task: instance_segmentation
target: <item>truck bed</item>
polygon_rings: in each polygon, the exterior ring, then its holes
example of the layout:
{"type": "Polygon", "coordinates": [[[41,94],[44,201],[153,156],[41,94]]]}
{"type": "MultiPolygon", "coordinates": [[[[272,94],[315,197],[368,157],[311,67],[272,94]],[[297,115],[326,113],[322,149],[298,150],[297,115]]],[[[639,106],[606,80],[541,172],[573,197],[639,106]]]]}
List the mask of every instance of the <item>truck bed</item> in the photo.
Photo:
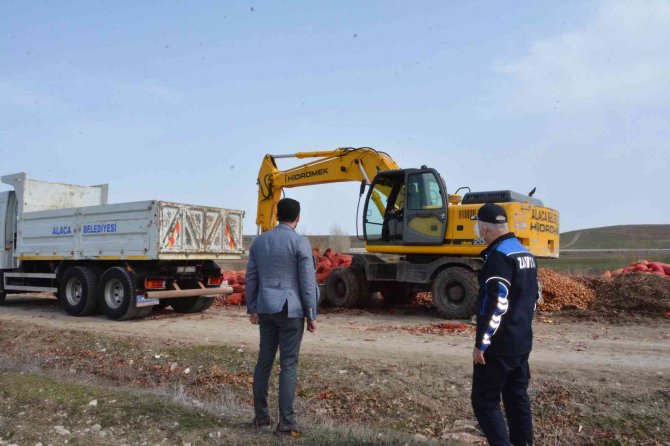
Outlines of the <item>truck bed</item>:
{"type": "Polygon", "coordinates": [[[242,225],[244,211],[203,206],[191,205],[152,200],[137,202],[29,212],[23,213],[18,229],[15,255],[20,260],[57,260],[70,259],[113,260],[117,259],[140,260],[237,259],[244,253],[242,238],[242,225]]]}

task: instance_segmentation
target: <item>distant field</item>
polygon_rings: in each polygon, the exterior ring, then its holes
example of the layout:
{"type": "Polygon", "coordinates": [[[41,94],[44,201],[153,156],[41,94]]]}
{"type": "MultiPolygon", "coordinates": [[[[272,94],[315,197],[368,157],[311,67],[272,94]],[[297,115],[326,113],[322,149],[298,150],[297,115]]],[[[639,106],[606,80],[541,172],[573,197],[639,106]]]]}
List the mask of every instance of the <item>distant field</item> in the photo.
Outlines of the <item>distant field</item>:
{"type": "MultiPolygon", "coordinates": [[[[670,263],[670,224],[666,225],[633,225],[602,227],[572,231],[560,234],[561,250],[559,259],[540,259],[540,266],[569,274],[600,274],[605,271],[620,268],[640,259],[646,259],[670,263]],[[596,252],[582,250],[610,250],[596,252]]],[[[354,236],[336,235],[309,235],[312,245],[322,250],[328,247],[345,252],[354,249],[362,250],[364,244],[354,236]]],[[[244,260],[237,264],[226,269],[244,269],[244,260]]],[[[245,236],[245,246],[250,246],[252,236],[245,236]]]]}
{"type": "Polygon", "coordinates": [[[626,225],[595,228],[566,232],[560,235],[561,254],[559,259],[541,260],[540,265],[560,272],[572,274],[599,274],[605,271],[620,268],[640,259],[646,259],[670,263],[670,225],[626,225]],[[584,250],[609,250],[607,251],[582,251],[584,250]]]}
{"type": "Polygon", "coordinates": [[[549,268],[556,271],[569,274],[600,274],[607,270],[617,269],[625,266],[639,259],[645,259],[657,261],[670,264],[670,253],[666,252],[640,251],[631,252],[625,251],[614,252],[586,253],[573,253],[561,254],[561,257],[557,259],[541,259],[539,263],[541,267],[549,268]]]}
{"type": "MultiPolygon", "coordinates": [[[[663,225],[633,225],[613,226],[578,230],[566,232],[560,235],[561,249],[670,249],[670,224],[663,225]]],[[[341,235],[309,235],[312,245],[320,248],[331,247],[344,251],[351,248],[362,248],[365,244],[355,236],[341,235]]],[[[253,236],[248,235],[243,238],[245,247],[250,246],[253,236]]]]}
{"type": "Polygon", "coordinates": [[[670,224],[666,225],[635,225],[613,226],[579,230],[562,233],[560,237],[561,249],[665,249],[670,248],[670,224]]]}

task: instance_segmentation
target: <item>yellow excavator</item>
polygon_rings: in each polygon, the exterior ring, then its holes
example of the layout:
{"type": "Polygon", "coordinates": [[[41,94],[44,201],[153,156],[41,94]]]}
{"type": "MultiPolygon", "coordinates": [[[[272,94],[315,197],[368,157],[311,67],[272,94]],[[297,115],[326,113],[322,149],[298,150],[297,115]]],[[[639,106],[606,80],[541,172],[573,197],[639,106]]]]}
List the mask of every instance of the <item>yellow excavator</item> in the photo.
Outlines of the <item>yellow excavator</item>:
{"type": "Polygon", "coordinates": [[[367,254],[354,254],[351,267],[339,267],[332,271],[325,285],[327,300],[331,305],[349,307],[364,303],[373,292],[381,292],[386,301],[397,302],[408,300],[413,292],[431,291],[436,308],[444,318],[466,319],[475,313],[478,289],[477,274],[483,263],[479,255],[487,245],[474,234],[474,224],[470,219],[483,203],[494,202],[505,208],[510,229],[535,256],[542,258],[559,257],[559,213],[532,196],[535,190],[526,195],[508,190],[473,192],[467,187],[458,189],[455,194],[447,194],[445,182],[437,170],[426,167],[401,169],[387,153],[366,147],[277,155],[265,155],[258,175],[258,203],[256,223],[260,232],[268,231],[276,225],[276,206],[286,188],[350,181],[361,182],[360,196],[366,195],[362,216],[362,230],[367,254]],[[281,158],[314,159],[306,163],[286,170],[277,168],[276,160],[281,158]],[[467,190],[463,196],[458,193],[467,190]]]}

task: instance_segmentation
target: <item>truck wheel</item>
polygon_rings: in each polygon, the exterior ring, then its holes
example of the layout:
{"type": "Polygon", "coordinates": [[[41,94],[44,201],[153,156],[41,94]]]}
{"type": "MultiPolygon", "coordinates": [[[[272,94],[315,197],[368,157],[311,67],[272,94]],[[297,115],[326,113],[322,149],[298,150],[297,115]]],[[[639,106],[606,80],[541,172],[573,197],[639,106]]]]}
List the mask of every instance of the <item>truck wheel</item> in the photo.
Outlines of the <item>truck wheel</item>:
{"type": "Polygon", "coordinates": [[[394,304],[407,303],[410,299],[412,295],[412,287],[408,285],[398,284],[385,284],[379,287],[379,289],[383,297],[384,302],[388,304],[394,304]]]}
{"type": "Polygon", "coordinates": [[[331,271],[326,282],[326,293],[330,304],[336,307],[345,307],[349,308],[353,307],[359,302],[360,292],[359,282],[356,275],[352,269],[348,267],[337,267],[331,271]]]}
{"type": "Polygon", "coordinates": [[[82,267],[76,266],[66,270],[60,282],[58,298],[68,314],[75,316],[85,316],[94,313],[97,307],[98,303],[96,296],[98,283],[98,279],[93,270],[87,267],[82,267]]]}
{"type": "Polygon", "coordinates": [[[134,274],[121,267],[113,267],[106,270],[103,274],[100,280],[98,295],[99,302],[104,312],[110,319],[117,320],[127,320],[136,317],[139,309],[135,305],[136,288],[135,287],[134,274]]]}
{"type": "Polygon", "coordinates": [[[467,319],[476,313],[476,309],[479,285],[475,273],[467,269],[459,267],[449,267],[439,272],[433,282],[432,287],[433,302],[436,307],[439,314],[444,317],[450,319],[467,319]]]}
{"type": "Polygon", "coordinates": [[[172,299],[170,304],[175,311],[181,313],[197,313],[202,312],[211,307],[215,300],[215,297],[201,296],[200,297],[180,298],[176,298],[172,299]]]}
{"type": "Polygon", "coordinates": [[[0,304],[1,306],[4,302],[6,297],[6,292],[4,291],[0,291],[0,304]]]}

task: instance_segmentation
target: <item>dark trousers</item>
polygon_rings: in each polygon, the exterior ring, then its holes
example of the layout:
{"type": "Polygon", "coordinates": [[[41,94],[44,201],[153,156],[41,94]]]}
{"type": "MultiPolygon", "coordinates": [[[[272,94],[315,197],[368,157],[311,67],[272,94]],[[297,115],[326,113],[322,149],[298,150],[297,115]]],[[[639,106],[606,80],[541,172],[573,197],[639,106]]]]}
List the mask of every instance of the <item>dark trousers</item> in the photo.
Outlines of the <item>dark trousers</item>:
{"type": "Polygon", "coordinates": [[[279,397],[279,430],[289,430],[296,427],[293,406],[296,388],[298,359],[300,346],[304,331],[304,318],[288,318],[286,305],[282,312],[273,314],[259,314],[260,340],[260,347],[257,364],[254,373],[253,388],[255,419],[260,422],[270,419],[268,408],[268,392],[269,380],[278,347],[280,352],[279,397]]]}
{"type": "Polygon", "coordinates": [[[491,446],[506,446],[511,444],[516,446],[533,444],[533,433],[531,407],[527,391],[530,374],[528,362],[529,354],[518,356],[500,356],[485,354],[486,365],[474,365],[471,400],[475,415],[491,446]],[[500,407],[501,395],[509,428],[509,434],[500,407]]]}

